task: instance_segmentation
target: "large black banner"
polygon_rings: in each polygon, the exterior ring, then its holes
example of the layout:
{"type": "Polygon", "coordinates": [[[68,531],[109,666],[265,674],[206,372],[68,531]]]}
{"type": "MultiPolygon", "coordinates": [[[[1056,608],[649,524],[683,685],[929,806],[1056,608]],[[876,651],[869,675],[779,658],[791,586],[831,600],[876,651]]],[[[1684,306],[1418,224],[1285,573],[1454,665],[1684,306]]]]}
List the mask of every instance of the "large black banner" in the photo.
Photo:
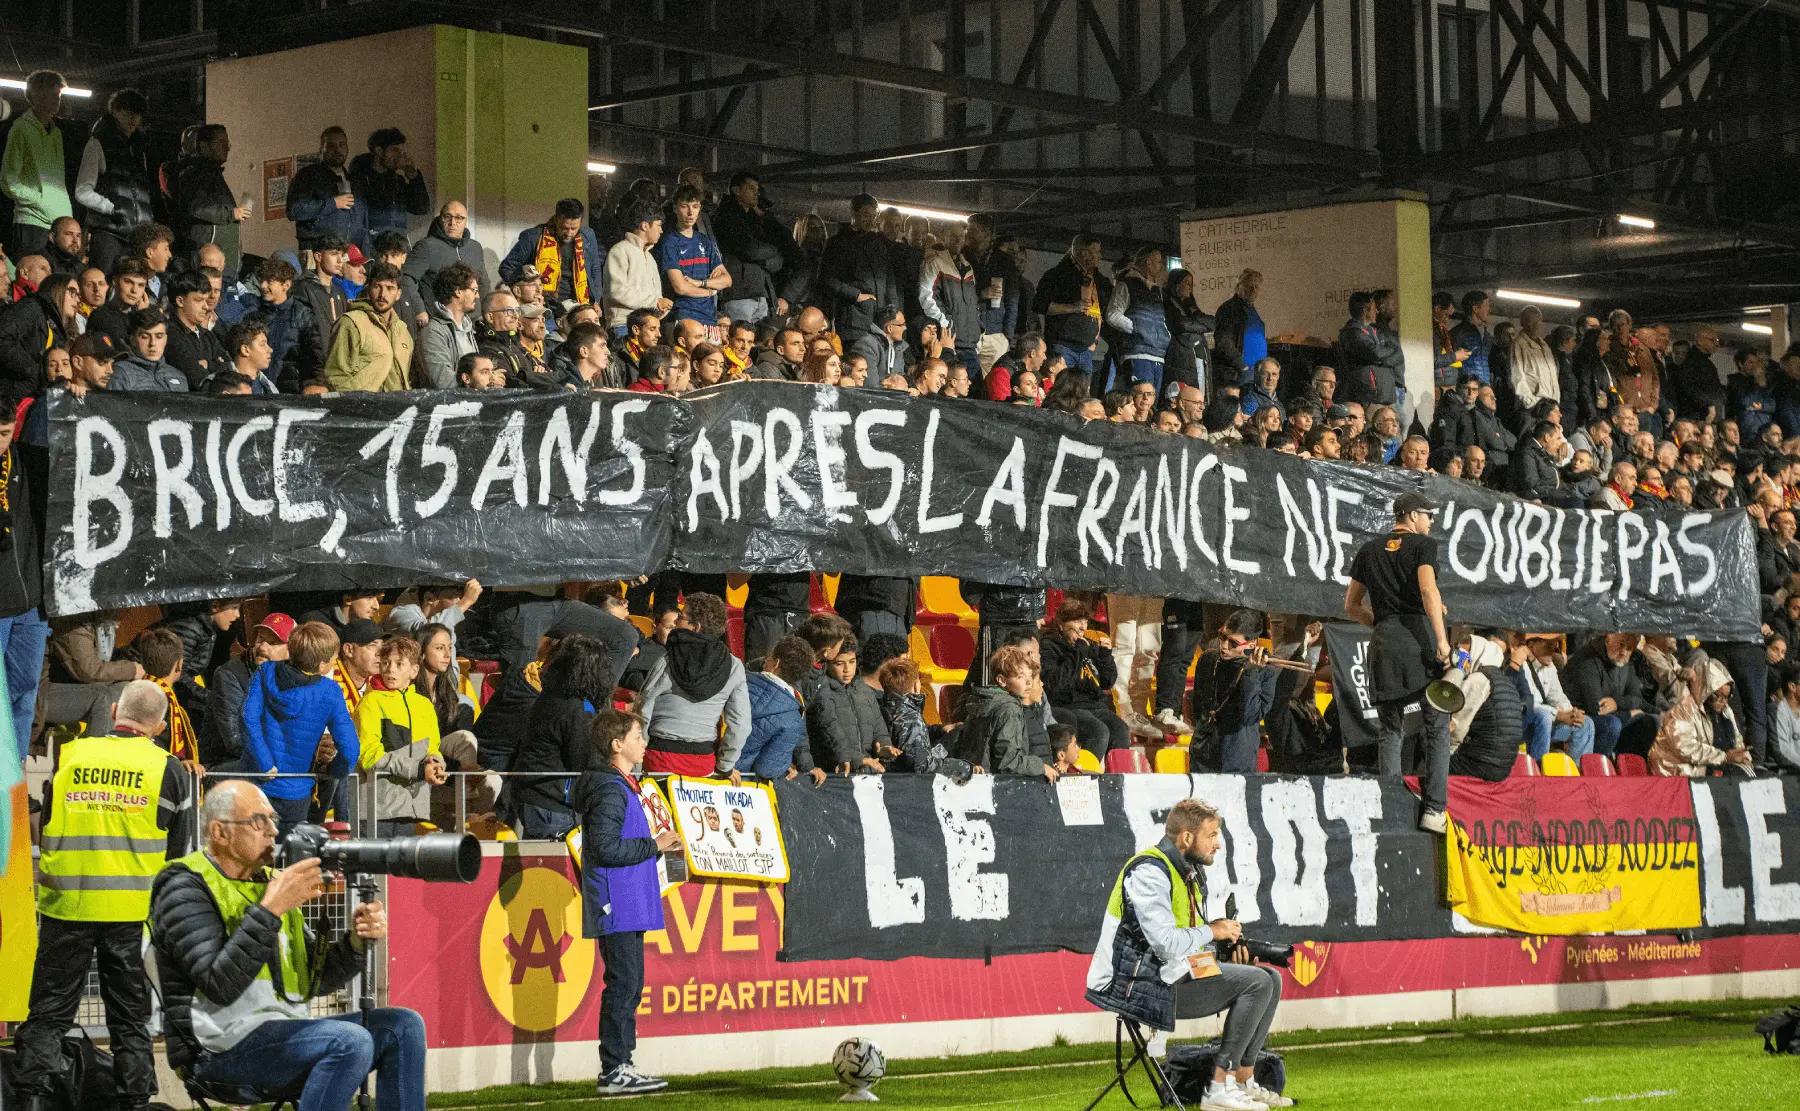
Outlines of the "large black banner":
{"type": "MultiPolygon", "coordinates": [[[[1330,661],[1334,700],[1344,747],[1354,749],[1378,745],[1380,732],[1378,713],[1372,697],[1367,659],[1372,632],[1365,626],[1344,622],[1327,622],[1324,631],[1326,651],[1330,661]]],[[[1423,729],[1419,703],[1415,701],[1406,707],[1403,729],[1408,734],[1417,734],[1423,729]]]]}
{"type": "MultiPolygon", "coordinates": [[[[1226,897],[1233,894],[1247,935],[1276,942],[1408,939],[1488,932],[1453,915],[1445,903],[1444,837],[1417,831],[1418,800],[1398,782],[1366,777],[1327,777],[1122,775],[1049,785],[1036,778],[977,776],[962,785],[944,778],[891,775],[776,784],[792,877],[785,894],[784,959],[967,957],[1059,950],[1092,951],[1111,886],[1129,854],[1159,840],[1166,811],[1182,797],[1200,797],[1221,810],[1226,845],[1207,872],[1210,917],[1223,917],[1226,897]]],[[[1800,780],[1699,780],[1692,784],[1699,839],[1704,926],[1699,936],[1793,931],[1800,927],[1800,780]]],[[[1630,781],[1609,780],[1615,805],[1629,807],[1630,781]]]]}
{"type": "Polygon", "coordinates": [[[491,586],[630,575],[669,566],[718,571],[831,570],[894,575],[942,573],[985,581],[1215,600],[1287,612],[1339,614],[1349,565],[1360,542],[1387,530],[1394,496],[1421,486],[1442,504],[1440,580],[1454,620],[1501,626],[1659,631],[1722,639],[1753,639],[1760,625],[1751,526],[1744,512],[1652,514],[1554,510],[1434,475],[1291,457],[1015,407],[770,382],[743,382],[675,399],[639,394],[475,400],[457,392],[161,403],[113,393],[54,400],[51,517],[54,612],[244,593],[275,587],[396,586],[428,577],[476,576],[491,586]]]}
{"type": "Polygon", "coordinates": [[[1052,786],[1036,778],[976,776],[963,785],[944,779],[897,775],[830,780],[819,790],[802,783],[777,785],[792,877],[787,887],[783,957],[790,960],[909,956],[970,957],[1061,949],[1091,952],[1117,871],[1133,851],[1158,841],[1168,809],[1181,798],[1200,797],[1221,810],[1227,845],[1206,875],[1213,917],[1222,917],[1227,895],[1234,895],[1246,933],[1273,941],[1437,937],[1452,932],[1437,860],[1443,837],[1416,830],[1418,802],[1399,782],[1360,777],[1331,778],[1135,775],[1084,778],[1052,786]],[[1090,809],[1064,797],[1097,790],[1097,807],[1090,809]]]}

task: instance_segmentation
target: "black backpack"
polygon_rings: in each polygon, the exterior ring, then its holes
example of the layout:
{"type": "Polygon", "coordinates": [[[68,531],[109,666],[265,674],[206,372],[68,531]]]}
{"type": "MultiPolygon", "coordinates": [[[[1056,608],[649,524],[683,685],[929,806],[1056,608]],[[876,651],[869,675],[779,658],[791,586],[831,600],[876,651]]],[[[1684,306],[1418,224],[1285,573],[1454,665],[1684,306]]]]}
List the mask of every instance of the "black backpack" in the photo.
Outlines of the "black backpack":
{"type": "MultiPolygon", "coordinates": [[[[1160,1083],[1158,1093],[1165,1105],[1174,1101],[1171,1096],[1179,1097],[1184,1104],[1198,1106],[1212,1080],[1214,1069],[1213,1060],[1221,1045],[1217,1039],[1203,1044],[1179,1044],[1170,1046],[1168,1055],[1160,1065],[1172,1091],[1162,1090],[1160,1083]]],[[[1265,1050],[1258,1053],[1253,1070],[1254,1081],[1270,1091],[1280,1093],[1285,1086],[1285,1066],[1281,1054],[1265,1050]]]]}
{"type": "Polygon", "coordinates": [[[1757,1021],[1754,1030],[1763,1036],[1766,1052],[1772,1054],[1800,1054],[1800,1005],[1793,1005],[1770,1013],[1757,1021]]]}

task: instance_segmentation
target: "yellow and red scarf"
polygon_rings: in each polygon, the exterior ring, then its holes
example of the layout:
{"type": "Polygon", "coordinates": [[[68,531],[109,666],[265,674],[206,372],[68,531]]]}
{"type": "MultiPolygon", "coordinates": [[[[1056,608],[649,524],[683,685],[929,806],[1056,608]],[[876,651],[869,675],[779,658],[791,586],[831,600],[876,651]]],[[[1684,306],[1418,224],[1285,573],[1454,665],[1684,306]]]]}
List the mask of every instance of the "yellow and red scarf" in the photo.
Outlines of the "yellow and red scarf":
{"type": "Polygon", "coordinates": [[[353,721],[357,712],[362,696],[362,692],[347,674],[342,665],[342,661],[338,660],[333,663],[332,677],[337,683],[343,693],[347,708],[353,721]]]}
{"type": "Polygon", "coordinates": [[[190,717],[181,704],[171,684],[163,678],[153,676],[152,680],[165,695],[168,702],[169,753],[181,761],[191,761],[197,759],[197,744],[190,717]]]}
{"type": "MultiPolygon", "coordinates": [[[[554,299],[560,281],[561,261],[560,247],[552,227],[546,224],[542,229],[534,262],[536,270],[542,278],[546,295],[554,299]]],[[[576,301],[590,303],[587,263],[585,259],[584,238],[578,233],[572,245],[572,259],[574,268],[573,287],[576,301]]]]}

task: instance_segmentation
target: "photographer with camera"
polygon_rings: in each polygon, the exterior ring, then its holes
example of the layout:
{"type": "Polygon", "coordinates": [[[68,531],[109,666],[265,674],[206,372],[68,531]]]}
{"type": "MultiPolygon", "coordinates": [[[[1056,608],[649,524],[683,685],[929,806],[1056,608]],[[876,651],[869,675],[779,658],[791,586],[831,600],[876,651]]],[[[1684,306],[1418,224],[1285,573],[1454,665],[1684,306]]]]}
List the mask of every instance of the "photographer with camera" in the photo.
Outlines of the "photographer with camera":
{"type": "Polygon", "coordinates": [[[1220,812],[1195,798],[1176,802],[1165,820],[1165,837],[1127,860],[1110,897],[1087,979],[1086,998],[1095,1006],[1166,1032],[1174,1029],[1176,1020],[1227,1012],[1212,1079],[1201,1104],[1202,1111],[1251,1111],[1292,1106],[1295,1101],[1259,1085],[1254,1070],[1281,998],[1280,972],[1255,964],[1239,923],[1231,918],[1203,921],[1206,892],[1203,868],[1212,864],[1223,840],[1220,812]]]}
{"type": "MultiPolygon", "coordinates": [[[[261,790],[249,782],[232,780],[211,787],[199,812],[205,848],[172,862],[156,877],[151,896],[150,922],[167,1020],[167,1048],[171,1066],[191,1085],[242,1094],[298,1092],[298,1111],[343,1111],[371,1069],[376,1073],[376,1100],[383,1111],[424,1111],[424,1021],[412,1010],[386,1007],[338,1017],[309,1019],[308,1000],[342,989],[362,969],[364,948],[387,935],[385,907],[371,900],[356,907],[350,932],[333,942],[317,937],[305,926],[300,907],[328,891],[328,880],[316,855],[274,870],[278,814],[261,790]]],[[[265,1095],[229,1102],[268,1102],[265,1095]]]]}

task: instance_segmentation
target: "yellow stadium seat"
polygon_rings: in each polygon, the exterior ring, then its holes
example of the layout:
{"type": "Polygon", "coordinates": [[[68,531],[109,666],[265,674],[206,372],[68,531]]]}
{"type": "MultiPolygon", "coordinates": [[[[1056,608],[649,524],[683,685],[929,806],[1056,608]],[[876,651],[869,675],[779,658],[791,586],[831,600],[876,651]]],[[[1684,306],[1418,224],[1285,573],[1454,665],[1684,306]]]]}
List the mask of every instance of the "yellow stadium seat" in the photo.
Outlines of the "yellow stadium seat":
{"type": "Polygon", "coordinates": [[[1167,746],[1155,749],[1153,765],[1155,772],[1165,774],[1187,774],[1191,768],[1188,748],[1181,746],[1167,746]]]}
{"type": "Polygon", "coordinates": [[[1546,753],[1540,762],[1542,774],[1549,777],[1575,777],[1580,775],[1578,766],[1572,758],[1563,752],[1553,750],[1546,753]]]}
{"type": "Polygon", "coordinates": [[[1079,749],[1077,754],[1076,765],[1081,770],[1093,773],[1101,772],[1102,766],[1098,758],[1091,752],[1085,749],[1079,749]]]}
{"type": "Polygon", "coordinates": [[[920,581],[920,598],[926,609],[932,612],[961,616],[973,614],[972,608],[962,597],[957,579],[945,576],[923,576],[920,581]]]}
{"type": "Polygon", "coordinates": [[[728,578],[740,580],[734,583],[728,582],[726,596],[728,607],[741,610],[747,599],[747,576],[734,576],[728,578]]]}
{"type": "Polygon", "coordinates": [[[835,610],[836,599],[841,581],[841,575],[837,573],[826,573],[821,576],[821,590],[828,604],[835,610]]]}

